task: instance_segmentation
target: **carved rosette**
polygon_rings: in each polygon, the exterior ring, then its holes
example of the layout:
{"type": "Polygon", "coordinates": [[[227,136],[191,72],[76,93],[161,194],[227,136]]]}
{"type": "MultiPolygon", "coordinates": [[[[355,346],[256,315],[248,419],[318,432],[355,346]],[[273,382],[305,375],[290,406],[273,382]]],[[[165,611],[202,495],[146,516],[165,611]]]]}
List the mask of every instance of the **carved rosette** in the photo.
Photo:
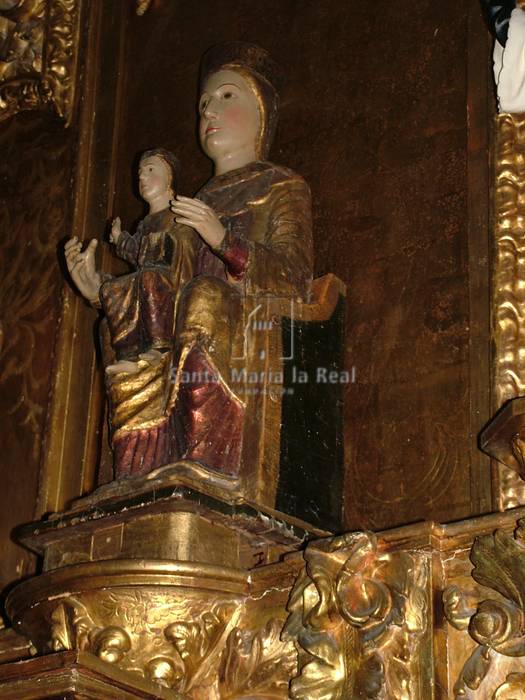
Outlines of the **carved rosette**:
{"type": "Polygon", "coordinates": [[[71,120],[74,104],[79,44],[79,34],[82,0],[6,0],[0,7],[0,120],[5,119],[23,110],[52,108],[68,125],[71,120]]]}
{"type": "Polygon", "coordinates": [[[472,576],[480,585],[490,588],[497,594],[497,598],[479,601],[473,599],[472,593],[466,593],[454,586],[447,588],[443,595],[445,616],[452,626],[468,634],[476,644],[465,664],[454,688],[455,698],[460,699],[489,698],[493,700],[517,700],[525,696],[525,572],[525,521],[520,521],[514,537],[503,531],[477,538],[472,548],[470,558],[474,565],[472,576]]]}
{"type": "MultiPolygon", "coordinates": [[[[494,390],[496,408],[500,408],[509,399],[525,395],[525,356],[522,351],[525,343],[525,299],[522,292],[525,281],[525,115],[499,114],[496,120],[494,191],[494,221],[495,257],[493,276],[494,390]]],[[[499,468],[499,482],[498,495],[500,507],[506,509],[525,503],[525,482],[513,471],[502,465],[499,468]]]]}
{"type": "Polygon", "coordinates": [[[422,639],[427,629],[428,590],[428,562],[424,554],[411,552],[381,553],[375,535],[357,532],[310,544],[305,551],[306,568],[301,572],[291,593],[288,608],[290,613],[283,632],[283,639],[295,641],[299,657],[299,673],[291,682],[290,697],[296,700],[335,700],[354,697],[400,700],[412,697],[423,697],[425,691],[421,688],[422,639]]]}

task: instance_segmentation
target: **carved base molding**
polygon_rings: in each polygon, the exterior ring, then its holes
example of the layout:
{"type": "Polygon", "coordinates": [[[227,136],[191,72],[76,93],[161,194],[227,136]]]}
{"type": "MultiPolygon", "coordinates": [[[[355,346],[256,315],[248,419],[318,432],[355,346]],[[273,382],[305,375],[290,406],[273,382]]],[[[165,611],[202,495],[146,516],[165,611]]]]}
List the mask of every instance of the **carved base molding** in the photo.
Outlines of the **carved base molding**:
{"type": "Polygon", "coordinates": [[[224,503],[169,481],[163,488],[157,481],[149,492],[142,490],[139,496],[105,489],[81,503],[90,507],[82,511],[77,502],[69,512],[20,528],[17,535],[26,545],[43,556],[43,574],[18,585],[10,594],[6,607],[14,629],[28,637],[40,655],[69,651],[83,652],[129,676],[171,691],[166,697],[203,698],[287,698],[289,680],[297,671],[297,657],[293,641],[281,639],[289,593],[302,565],[301,556],[293,555],[291,561],[283,560],[285,554],[296,551],[310,534],[296,521],[289,522],[261,512],[247,504],[224,503]]]}
{"type": "Polygon", "coordinates": [[[65,652],[0,667],[0,698],[7,700],[58,700],[87,700],[147,700],[184,700],[184,696],[121,671],[86,652],[65,652]]]}
{"type": "Polygon", "coordinates": [[[334,537],[321,535],[281,514],[262,513],[248,504],[223,503],[171,482],[169,486],[135,496],[104,492],[90,499],[88,510],[75,509],[18,529],[18,538],[43,557],[43,574],[18,584],[7,598],[7,610],[14,629],[2,631],[19,645],[21,661],[12,662],[16,654],[0,657],[12,663],[0,664],[0,697],[30,699],[54,697],[111,698],[153,697],[192,700],[342,700],[348,698],[378,700],[515,700],[525,695],[525,540],[521,524],[513,535],[516,522],[525,516],[525,508],[445,526],[423,523],[381,533],[349,533],[334,537]]]}

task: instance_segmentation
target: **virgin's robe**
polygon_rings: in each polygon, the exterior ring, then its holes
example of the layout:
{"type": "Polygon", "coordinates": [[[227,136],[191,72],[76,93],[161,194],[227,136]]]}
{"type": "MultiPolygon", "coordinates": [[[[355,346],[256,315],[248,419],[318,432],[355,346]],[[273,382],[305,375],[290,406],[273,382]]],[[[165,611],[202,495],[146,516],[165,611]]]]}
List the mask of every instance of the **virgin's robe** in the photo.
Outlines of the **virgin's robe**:
{"type": "Polygon", "coordinates": [[[247,408],[256,413],[258,400],[252,391],[258,388],[247,378],[262,366],[258,358],[264,356],[266,322],[262,301],[266,298],[308,299],[312,280],[312,230],[310,191],[303,178],[285,168],[265,162],[255,162],[244,168],[215,177],[196,195],[216,212],[226,229],[226,236],[220,248],[215,250],[203,245],[197,255],[195,277],[183,291],[177,324],[177,343],[181,381],[174,405],[184,436],[181,456],[230,475],[238,475],[247,408]],[[262,322],[262,332],[253,332],[252,318],[262,322]],[[246,393],[250,383],[251,399],[246,393]]]}
{"type": "MultiPolygon", "coordinates": [[[[196,196],[215,210],[227,233],[220,248],[213,250],[201,242],[193,262],[193,277],[182,290],[177,311],[173,364],[162,369],[164,380],[159,382],[159,371],[145,367],[142,376],[109,386],[117,419],[113,438],[116,477],[143,474],[169,461],[184,459],[201,463],[209,469],[230,476],[238,476],[247,422],[257,425],[257,408],[262,396],[247,396],[243,372],[259,366],[266,347],[264,333],[247,336],[249,321],[268,299],[308,300],[312,278],[312,226],[310,191],[303,178],[288,169],[266,162],[254,162],[243,168],[212,178],[196,196]],[[151,388],[156,381],[159,387],[155,394],[151,388]]],[[[281,361],[280,356],[270,358],[270,366],[277,367],[281,361]]],[[[258,450],[254,443],[249,449],[258,450]]]]}

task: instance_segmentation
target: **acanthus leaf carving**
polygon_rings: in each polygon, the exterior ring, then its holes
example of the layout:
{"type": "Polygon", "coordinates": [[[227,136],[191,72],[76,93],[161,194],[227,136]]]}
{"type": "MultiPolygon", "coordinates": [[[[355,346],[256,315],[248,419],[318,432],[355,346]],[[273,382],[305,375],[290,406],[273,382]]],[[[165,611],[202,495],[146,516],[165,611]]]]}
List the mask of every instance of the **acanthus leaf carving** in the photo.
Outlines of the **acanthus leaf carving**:
{"type": "Polygon", "coordinates": [[[115,625],[111,625],[104,627],[97,626],[85,606],[78,600],[70,596],[61,601],[54,609],[51,614],[51,634],[49,644],[52,651],[75,650],[89,651],[104,661],[115,664],[121,661],[123,657],[131,648],[131,640],[126,630],[115,625]]]}
{"type": "MultiPolygon", "coordinates": [[[[521,520],[513,536],[505,531],[499,530],[492,534],[479,537],[474,542],[470,556],[473,566],[472,577],[481,585],[496,591],[503,599],[490,599],[479,601],[476,606],[465,603],[465,595],[456,587],[447,588],[443,594],[445,616],[456,629],[465,630],[478,645],[466,661],[453,690],[457,698],[464,697],[468,690],[475,691],[483,687],[486,695],[489,690],[483,686],[496,674],[498,664],[503,657],[514,658],[525,657],[525,636],[523,632],[525,619],[525,544],[523,540],[525,522],[521,520]]],[[[509,699],[514,696],[506,694],[511,685],[505,683],[490,697],[497,698],[504,697],[509,699]]]]}
{"type": "MultiPolygon", "coordinates": [[[[525,554],[525,547],[520,540],[503,531],[499,530],[493,534],[477,538],[473,546],[470,559],[474,565],[472,577],[482,585],[493,589],[522,609],[524,605],[525,587],[525,570],[522,559],[525,554]]],[[[516,531],[517,536],[521,535],[521,529],[516,531]]],[[[522,528],[523,520],[517,524],[522,528]]]]}
{"type": "Polygon", "coordinates": [[[79,650],[85,650],[89,648],[90,644],[90,636],[96,628],[92,618],[84,605],[78,600],[71,596],[62,600],[54,609],[51,614],[51,631],[49,644],[50,648],[54,651],[78,649],[79,650]]]}
{"type": "Polygon", "coordinates": [[[206,686],[209,678],[214,673],[228,635],[235,626],[240,614],[240,609],[226,604],[217,604],[212,610],[203,612],[195,621],[176,621],[167,626],[164,630],[164,636],[174,647],[183,665],[184,672],[177,688],[182,692],[188,692],[198,686],[206,686]]]}
{"type": "Polygon", "coordinates": [[[297,661],[293,645],[282,641],[280,637],[283,625],[282,620],[270,619],[264,628],[255,631],[235,628],[228,637],[219,672],[220,697],[226,700],[248,695],[252,697],[266,697],[287,698],[289,680],[296,670],[297,661]]]}
{"type": "Polygon", "coordinates": [[[424,556],[417,553],[398,553],[382,554],[375,536],[369,533],[351,533],[309,544],[304,554],[306,566],[298,577],[289,599],[288,610],[290,614],[283,630],[283,640],[295,641],[299,658],[299,675],[291,681],[290,697],[296,700],[335,700],[351,697],[404,699],[418,695],[413,664],[417,663],[420,640],[426,628],[427,592],[427,570],[424,556]]]}

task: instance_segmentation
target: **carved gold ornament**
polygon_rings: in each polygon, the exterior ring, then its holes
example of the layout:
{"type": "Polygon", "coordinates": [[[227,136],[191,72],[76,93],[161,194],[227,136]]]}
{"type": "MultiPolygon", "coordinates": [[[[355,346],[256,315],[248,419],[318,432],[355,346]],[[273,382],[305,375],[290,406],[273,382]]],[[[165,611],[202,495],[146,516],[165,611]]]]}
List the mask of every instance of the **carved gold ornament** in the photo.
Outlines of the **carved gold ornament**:
{"type": "MultiPolygon", "coordinates": [[[[525,313],[525,299],[522,292],[525,281],[525,239],[524,235],[525,197],[525,117],[520,115],[502,113],[496,119],[494,166],[494,227],[495,253],[493,269],[493,285],[494,391],[496,408],[501,407],[506,401],[525,394],[525,356],[522,351],[525,341],[525,327],[523,320],[525,313]]],[[[516,473],[501,465],[499,471],[499,503],[501,509],[512,508],[525,502],[525,483],[516,473]]]]}
{"type": "Polygon", "coordinates": [[[280,640],[289,584],[281,593],[277,579],[263,602],[258,592],[252,599],[249,575],[241,570],[185,562],[151,561],[144,559],[99,562],[53,570],[30,582],[30,589],[20,590],[11,612],[15,628],[27,631],[41,655],[70,652],[88,653],[135,680],[152,682],[190,700],[287,700],[289,679],[297,672],[297,655],[293,643],[280,640]]]}
{"type": "Polygon", "coordinates": [[[289,679],[297,672],[296,654],[292,644],[281,640],[283,621],[271,618],[261,630],[251,630],[235,628],[228,637],[219,672],[219,682],[220,698],[226,700],[243,697],[256,698],[288,698],[289,679]]]}
{"type": "Polygon", "coordinates": [[[44,109],[50,107],[69,124],[71,120],[74,102],[79,38],[80,17],[82,0],[0,0],[0,121],[22,111],[32,109],[44,109]]]}
{"type": "Polygon", "coordinates": [[[299,674],[291,682],[290,697],[294,700],[336,700],[354,697],[378,698],[387,697],[392,700],[406,700],[420,696],[417,667],[421,661],[420,644],[427,625],[428,596],[426,591],[427,567],[424,555],[404,552],[381,554],[375,535],[367,533],[353,533],[309,544],[305,552],[306,568],[302,570],[291,593],[288,608],[290,614],[283,631],[282,639],[295,641],[299,656],[299,674]]]}
{"type": "Polygon", "coordinates": [[[183,669],[178,689],[187,692],[196,687],[210,687],[213,683],[213,677],[216,672],[216,664],[221,655],[229,630],[231,630],[239,616],[240,608],[226,605],[220,605],[211,611],[202,613],[195,621],[177,621],[165,628],[164,635],[174,646],[177,657],[182,664],[183,669]]]}
{"type": "Polygon", "coordinates": [[[525,697],[525,675],[509,671],[524,671],[522,658],[525,654],[525,521],[519,521],[515,536],[500,530],[491,535],[484,535],[475,540],[470,556],[474,566],[472,577],[480,584],[493,590],[499,595],[497,599],[489,599],[476,603],[456,586],[447,588],[443,595],[445,614],[449,622],[457,629],[467,631],[477,645],[467,660],[454,687],[455,698],[485,697],[494,700],[519,700],[525,697]],[[482,695],[471,695],[479,691],[482,695]],[[500,677],[503,672],[504,683],[500,677]]]}
{"type": "Polygon", "coordinates": [[[525,700],[525,674],[517,674],[510,674],[504,684],[500,686],[493,696],[493,700],[525,700]]]}

